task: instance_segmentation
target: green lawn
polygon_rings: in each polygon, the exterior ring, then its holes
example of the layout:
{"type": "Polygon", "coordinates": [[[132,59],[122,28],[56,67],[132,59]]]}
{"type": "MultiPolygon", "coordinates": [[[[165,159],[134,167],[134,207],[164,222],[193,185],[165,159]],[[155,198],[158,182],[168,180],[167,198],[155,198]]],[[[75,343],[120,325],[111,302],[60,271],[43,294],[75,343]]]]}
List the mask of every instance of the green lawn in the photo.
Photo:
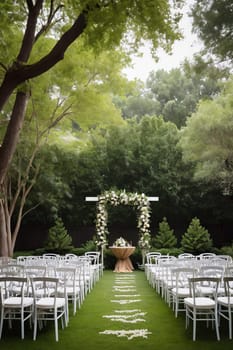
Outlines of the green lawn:
{"type": "MultiPolygon", "coordinates": [[[[86,298],[81,308],[75,316],[70,315],[70,321],[69,326],[65,330],[59,329],[59,341],[57,344],[54,339],[54,330],[52,325],[39,332],[36,342],[32,340],[32,331],[27,327],[25,339],[21,341],[19,329],[8,330],[5,323],[3,337],[0,343],[1,350],[18,350],[22,349],[39,350],[50,350],[53,348],[67,350],[76,350],[83,347],[88,350],[100,349],[105,350],[133,349],[136,350],[142,349],[146,350],[159,349],[165,350],[168,349],[176,350],[197,349],[211,350],[220,349],[228,350],[232,349],[232,341],[228,341],[228,333],[223,321],[220,331],[221,337],[221,342],[216,341],[215,331],[210,328],[207,329],[204,324],[199,325],[197,332],[197,342],[192,342],[192,327],[185,331],[185,320],[183,314],[176,319],[173,312],[155,291],[148,285],[143,271],[137,271],[130,275],[135,275],[136,292],[124,292],[124,294],[128,294],[132,293],[132,300],[141,300],[128,305],[118,305],[110,300],[117,300],[116,294],[120,292],[113,292],[113,287],[122,276],[125,278],[127,274],[117,274],[110,271],[104,271],[104,275],[86,298]],[[139,309],[146,313],[144,317],[145,321],[133,324],[112,321],[107,318],[103,318],[104,315],[113,315],[116,310],[122,311],[128,309],[139,309]],[[112,335],[98,334],[106,330],[120,330],[123,329],[147,329],[150,333],[147,339],[141,338],[135,338],[130,340],[112,335]]],[[[124,279],[117,283],[124,283],[124,279]]]]}

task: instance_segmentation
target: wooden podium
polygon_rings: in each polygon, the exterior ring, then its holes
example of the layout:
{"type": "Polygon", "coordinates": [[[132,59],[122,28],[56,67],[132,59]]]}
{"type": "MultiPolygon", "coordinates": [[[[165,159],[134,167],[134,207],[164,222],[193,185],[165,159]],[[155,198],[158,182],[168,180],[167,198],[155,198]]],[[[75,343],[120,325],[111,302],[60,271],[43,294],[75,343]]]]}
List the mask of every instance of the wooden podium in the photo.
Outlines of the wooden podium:
{"type": "Polygon", "coordinates": [[[114,272],[119,272],[117,273],[124,272],[132,272],[134,269],[131,261],[129,257],[134,251],[135,249],[136,248],[131,246],[127,247],[119,247],[111,246],[113,247],[109,247],[114,255],[117,259],[114,270],[114,272]]]}

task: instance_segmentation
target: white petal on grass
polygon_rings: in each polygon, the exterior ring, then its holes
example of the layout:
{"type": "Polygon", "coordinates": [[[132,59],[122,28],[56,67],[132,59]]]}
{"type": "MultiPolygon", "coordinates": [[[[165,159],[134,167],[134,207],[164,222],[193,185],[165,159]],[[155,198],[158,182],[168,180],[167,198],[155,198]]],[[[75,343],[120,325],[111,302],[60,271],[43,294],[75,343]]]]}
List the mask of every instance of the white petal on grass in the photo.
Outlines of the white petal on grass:
{"type": "MultiPolygon", "coordinates": [[[[140,322],[144,322],[146,321],[145,318],[146,312],[137,312],[124,314],[120,313],[117,313],[116,310],[114,315],[104,315],[101,317],[111,319],[109,320],[119,322],[126,323],[130,323],[132,324],[140,322]]],[[[123,309],[122,311],[124,311],[123,309]]]]}
{"type": "Polygon", "coordinates": [[[114,335],[115,335],[118,337],[125,337],[129,340],[130,340],[137,337],[148,338],[148,335],[151,334],[153,334],[147,330],[149,329],[135,329],[133,330],[106,330],[102,332],[99,332],[99,334],[114,335]]]}
{"type": "Polygon", "coordinates": [[[118,295],[114,295],[114,297],[119,298],[117,297],[130,298],[135,297],[139,297],[142,295],[138,294],[120,294],[118,295]]]}
{"type": "Polygon", "coordinates": [[[139,302],[141,302],[141,299],[137,299],[129,300],[131,299],[127,300],[127,299],[125,300],[111,300],[112,303],[117,303],[122,305],[127,304],[139,302]]]}
{"type": "Polygon", "coordinates": [[[114,310],[114,312],[119,314],[122,313],[132,313],[141,312],[141,309],[130,309],[126,310],[114,310]]]}

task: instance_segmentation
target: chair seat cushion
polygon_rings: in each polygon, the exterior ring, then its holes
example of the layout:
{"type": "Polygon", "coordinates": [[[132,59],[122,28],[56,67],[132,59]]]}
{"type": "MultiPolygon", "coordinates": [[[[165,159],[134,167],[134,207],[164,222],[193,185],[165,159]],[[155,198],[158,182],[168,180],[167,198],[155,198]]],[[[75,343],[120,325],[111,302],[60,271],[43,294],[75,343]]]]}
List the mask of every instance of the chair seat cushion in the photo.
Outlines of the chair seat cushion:
{"type": "Polygon", "coordinates": [[[186,297],[190,296],[190,292],[189,288],[177,288],[179,289],[173,288],[172,290],[172,294],[176,295],[177,296],[185,297],[186,295],[186,297]]]}
{"type": "MultiPolygon", "coordinates": [[[[228,306],[228,297],[218,297],[218,303],[224,306],[228,306]]],[[[229,300],[231,307],[233,307],[233,297],[230,297],[229,300]]]]}
{"type": "Polygon", "coordinates": [[[191,307],[201,308],[201,309],[213,307],[214,309],[215,305],[215,301],[209,298],[205,297],[198,297],[196,298],[195,299],[195,305],[194,302],[194,298],[185,298],[184,301],[185,304],[191,307]]]}
{"type": "MultiPolygon", "coordinates": [[[[50,308],[54,306],[54,298],[47,297],[39,299],[36,303],[36,306],[40,308],[50,308]]],[[[66,304],[65,298],[56,298],[56,304],[57,308],[62,307],[66,304]]]]}
{"type": "Polygon", "coordinates": [[[4,303],[3,301],[4,307],[20,307],[21,304],[25,307],[30,306],[33,304],[33,298],[29,297],[25,297],[23,300],[23,305],[21,297],[10,297],[6,299],[5,298],[4,303]]]}

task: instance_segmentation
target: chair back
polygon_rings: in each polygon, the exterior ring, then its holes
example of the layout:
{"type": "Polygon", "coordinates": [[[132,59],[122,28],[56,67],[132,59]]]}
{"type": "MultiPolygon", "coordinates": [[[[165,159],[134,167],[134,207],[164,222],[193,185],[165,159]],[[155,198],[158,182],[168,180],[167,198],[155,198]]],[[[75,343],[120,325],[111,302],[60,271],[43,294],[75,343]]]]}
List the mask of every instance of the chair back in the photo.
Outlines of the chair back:
{"type": "Polygon", "coordinates": [[[30,278],[33,296],[34,300],[38,300],[42,298],[54,298],[54,305],[52,306],[56,307],[57,292],[58,288],[59,280],[58,278],[50,277],[45,277],[39,276],[41,277],[34,277],[30,278]]]}
{"type": "Polygon", "coordinates": [[[176,289],[177,290],[181,288],[189,288],[189,280],[190,278],[194,278],[197,274],[197,271],[199,271],[195,268],[183,267],[179,267],[177,268],[173,268],[171,271],[171,272],[175,277],[174,281],[176,289]]]}
{"type": "Polygon", "coordinates": [[[225,294],[228,298],[228,303],[230,300],[230,299],[233,295],[233,276],[229,277],[224,277],[223,280],[224,284],[225,294]]]}
{"type": "Polygon", "coordinates": [[[211,287],[212,291],[211,295],[213,299],[217,300],[218,290],[219,285],[221,281],[221,279],[216,277],[196,277],[192,278],[189,278],[189,282],[190,294],[192,297],[194,301],[194,306],[196,303],[196,298],[202,297],[202,291],[201,293],[202,287],[211,287]]]}
{"type": "Polygon", "coordinates": [[[26,294],[27,296],[28,284],[28,279],[24,277],[8,276],[4,276],[6,277],[0,277],[1,297],[1,303],[2,305],[2,300],[11,297],[21,297],[21,304],[23,304],[23,299],[26,294]]]}

